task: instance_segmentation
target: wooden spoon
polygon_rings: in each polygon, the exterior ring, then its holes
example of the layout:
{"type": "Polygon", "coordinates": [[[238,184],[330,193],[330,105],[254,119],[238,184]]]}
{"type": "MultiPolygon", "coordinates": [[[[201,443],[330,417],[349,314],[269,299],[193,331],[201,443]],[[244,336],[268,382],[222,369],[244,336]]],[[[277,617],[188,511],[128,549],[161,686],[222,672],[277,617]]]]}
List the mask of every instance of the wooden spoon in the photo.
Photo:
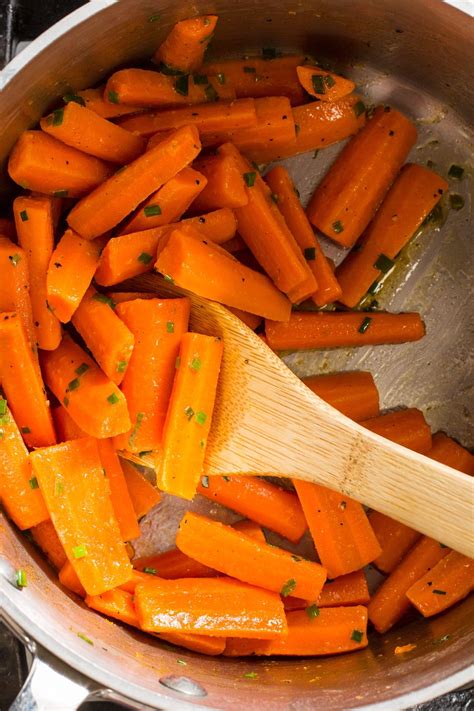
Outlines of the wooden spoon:
{"type": "MultiPolygon", "coordinates": [[[[324,485],[359,501],[469,556],[474,557],[474,527],[473,523],[474,479],[460,472],[396,444],[363,428],[314,395],[269,347],[225,307],[188,293],[191,298],[191,328],[197,332],[222,337],[224,341],[224,355],[215,410],[206,454],[206,474],[248,473],[289,477],[324,485]]],[[[167,283],[159,276],[150,274],[133,279],[124,285],[126,291],[152,291],[165,297],[186,293],[167,283]]],[[[136,461],[153,467],[153,459],[146,456],[136,461]]]]}

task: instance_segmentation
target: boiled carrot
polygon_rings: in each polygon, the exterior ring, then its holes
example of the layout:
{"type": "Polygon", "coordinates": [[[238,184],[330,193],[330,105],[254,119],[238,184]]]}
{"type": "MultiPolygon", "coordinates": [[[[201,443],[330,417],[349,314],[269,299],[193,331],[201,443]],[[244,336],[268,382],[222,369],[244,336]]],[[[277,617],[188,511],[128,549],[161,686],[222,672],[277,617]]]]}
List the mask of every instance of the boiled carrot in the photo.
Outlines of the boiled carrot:
{"type": "Polygon", "coordinates": [[[197,130],[193,127],[183,127],[175,132],[168,138],[134,161],[123,170],[116,173],[85,198],[77,203],[68,216],[68,225],[86,239],[92,239],[104,233],[113,227],[136,208],[139,204],[192,161],[200,151],[200,144],[197,130]]]}
{"type": "Polygon", "coordinates": [[[233,210],[229,208],[221,208],[202,215],[184,220],[179,223],[180,229],[189,229],[190,233],[197,229],[201,234],[204,239],[207,239],[216,244],[223,244],[233,238],[237,229],[237,221],[233,210]]]}
{"type": "Polygon", "coordinates": [[[6,238],[11,241],[16,242],[17,240],[17,236],[14,221],[7,218],[0,218],[0,235],[2,238],[6,238]]]}
{"type": "Polygon", "coordinates": [[[148,513],[160,500],[160,494],[157,490],[136,467],[125,459],[121,459],[121,465],[129,493],[137,518],[140,519],[148,513]]]}
{"type": "Polygon", "coordinates": [[[243,519],[233,524],[233,528],[242,533],[249,536],[254,539],[261,543],[266,543],[266,539],[263,531],[260,525],[254,521],[247,519],[243,519]]]}
{"type": "Polygon", "coordinates": [[[413,123],[397,110],[388,107],[378,106],[362,131],[347,144],[316,189],[307,208],[307,214],[312,224],[337,243],[345,247],[351,247],[356,241],[372,219],[416,140],[417,132],[413,123]],[[351,174],[351,180],[347,181],[347,174],[351,174]]]}
{"type": "Polygon", "coordinates": [[[166,579],[198,578],[211,577],[215,577],[220,574],[214,569],[202,564],[186,555],[176,548],[166,551],[166,552],[133,560],[133,565],[136,570],[145,572],[166,579]]]}
{"type": "Polygon", "coordinates": [[[150,577],[156,573],[147,572],[143,572],[139,571],[134,568],[131,578],[121,585],[120,584],[120,589],[130,593],[134,593],[137,585],[144,582],[149,582],[152,578],[150,577]]]}
{"type": "Polygon", "coordinates": [[[133,114],[140,111],[142,107],[129,106],[122,104],[111,103],[104,99],[104,94],[105,86],[103,85],[96,88],[91,88],[79,91],[74,94],[63,97],[66,102],[75,101],[80,104],[93,111],[100,116],[106,119],[114,119],[129,114],[133,114]]]}
{"type": "Polygon", "coordinates": [[[158,64],[166,71],[174,73],[192,73],[199,69],[203,62],[205,52],[215,30],[218,19],[217,15],[204,15],[186,19],[175,24],[170,32],[155,52],[153,59],[158,64]]]}
{"type": "Polygon", "coordinates": [[[30,281],[28,265],[25,251],[5,237],[0,237],[0,272],[2,276],[0,283],[0,312],[17,312],[21,318],[24,329],[31,347],[36,350],[36,339],[30,294],[30,281]]]}
{"type": "Polygon", "coordinates": [[[452,467],[468,475],[474,475],[474,457],[467,449],[463,447],[454,440],[441,432],[437,432],[432,439],[432,447],[427,455],[439,462],[452,467]]]}
{"type": "Polygon", "coordinates": [[[421,411],[415,408],[407,408],[407,409],[390,412],[362,421],[361,425],[377,434],[412,450],[423,454],[427,454],[431,447],[431,430],[421,411]]]}
{"type": "Polygon", "coordinates": [[[199,631],[195,634],[175,632],[161,633],[156,635],[162,640],[171,644],[175,645],[209,656],[216,656],[222,654],[225,648],[226,641],[224,637],[205,636],[199,631]]]}
{"type": "Polygon", "coordinates": [[[73,566],[68,559],[60,570],[58,575],[60,583],[66,588],[83,598],[86,596],[86,592],[73,566]]]}
{"type": "Polygon", "coordinates": [[[327,71],[317,66],[302,65],[296,68],[298,79],[306,92],[311,95],[322,101],[335,101],[352,93],[355,88],[354,82],[332,72],[327,71]]]}
{"type": "Polygon", "coordinates": [[[409,601],[426,617],[442,612],[467,596],[474,588],[474,560],[452,550],[443,558],[428,572],[410,587],[406,594],[409,601]]]}
{"type": "Polygon", "coordinates": [[[223,246],[230,254],[234,254],[239,253],[246,251],[252,256],[245,243],[239,235],[237,235],[231,239],[226,242],[223,246]]]}
{"type": "Polygon", "coordinates": [[[87,433],[83,431],[71,417],[66,409],[63,405],[59,405],[52,408],[52,414],[58,442],[64,442],[75,439],[87,437],[87,433]]]}
{"type": "Polygon", "coordinates": [[[369,518],[373,530],[381,547],[381,554],[373,561],[373,565],[383,573],[387,574],[391,573],[421,536],[421,534],[413,529],[377,511],[372,511],[369,518]]]}
{"type": "Polygon", "coordinates": [[[259,326],[260,326],[263,320],[262,317],[250,313],[233,307],[227,307],[229,311],[230,311],[242,321],[250,328],[254,330],[259,326]]]}
{"type": "Polygon", "coordinates": [[[60,570],[67,561],[67,557],[62,544],[57,534],[52,522],[48,517],[48,520],[42,522],[31,528],[30,532],[35,543],[39,547],[51,564],[56,570],[60,570]]]}
{"type": "Polygon", "coordinates": [[[311,389],[314,393],[348,417],[354,420],[359,421],[378,416],[380,411],[379,404],[379,394],[373,377],[370,372],[356,371],[352,372],[344,372],[312,376],[303,379],[304,384],[311,389]]]}
{"type": "Polygon", "coordinates": [[[363,570],[359,570],[331,580],[327,580],[316,602],[318,607],[329,607],[357,605],[365,605],[369,602],[370,598],[366,577],[363,570]]]}
{"type": "Polygon", "coordinates": [[[193,203],[193,211],[200,213],[220,208],[236,208],[247,204],[248,198],[245,186],[244,177],[232,157],[219,155],[219,149],[216,156],[201,158],[194,162],[194,167],[206,177],[207,184],[203,191],[197,196],[193,203]]]}

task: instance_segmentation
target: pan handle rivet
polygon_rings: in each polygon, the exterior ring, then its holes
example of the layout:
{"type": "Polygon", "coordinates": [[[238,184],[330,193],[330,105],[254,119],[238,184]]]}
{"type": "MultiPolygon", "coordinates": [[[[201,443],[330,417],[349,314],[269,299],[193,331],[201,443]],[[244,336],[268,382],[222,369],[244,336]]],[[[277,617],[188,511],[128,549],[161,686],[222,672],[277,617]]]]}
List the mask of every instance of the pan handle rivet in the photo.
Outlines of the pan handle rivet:
{"type": "Polygon", "coordinates": [[[159,678],[159,681],[162,685],[174,691],[190,696],[202,697],[207,696],[206,690],[197,682],[185,676],[170,675],[159,678]]]}

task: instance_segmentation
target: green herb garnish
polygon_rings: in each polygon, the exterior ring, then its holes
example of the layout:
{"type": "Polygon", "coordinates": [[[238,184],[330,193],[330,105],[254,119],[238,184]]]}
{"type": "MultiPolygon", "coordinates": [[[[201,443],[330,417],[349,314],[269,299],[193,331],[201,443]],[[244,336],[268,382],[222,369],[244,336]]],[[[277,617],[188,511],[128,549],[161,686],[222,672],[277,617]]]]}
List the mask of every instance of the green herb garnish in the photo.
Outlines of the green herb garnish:
{"type": "Polygon", "coordinates": [[[205,489],[209,488],[209,477],[207,476],[202,476],[201,479],[201,484],[205,489]]]}
{"type": "Polygon", "coordinates": [[[24,434],[31,434],[31,429],[29,427],[25,426],[26,427],[21,427],[21,432],[24,434]]]}
{"type": "Polygon", "coordinates": [[[126,368],[127,368],[128,362],[127,360],[125,360],[117,362],[116,367],[116,372],[121,373],[125,372],[126,368]]]}
{"type": "Polygon", "coordinates": [[[115,309],[116,305],[116,304],[110,297],[105,294],[99,293],[95,293],[92,298],[94,300],[108,305],[110,308],[115,309]]]}
{"type": "Polygon", "coordinates": [[[167,274],[164,274],[163,277],[164,280],[172,284],[174,284],[174,280],[172,276],[167,274]]]}
{"type": "Polygon", "coordinates": [[[201,74],[197,74],[193,76],[193,80],[195,85],[205,85],[209,83],[207,75],[201,74]]]}
{"type": "Polygon", "coordinates": [[[362,101],[358,101],[354,106],[353,108],[356,118],[357,118],[366,111],[366,107],[364,103],[362,101]]]}
{"type": "Polygon", "coordinates": [[[255,672],[246,672],[243,674],[243,678],[251,679],[255,679],[258,678],[258,674],[255,672]]]}
{"type": "Polygon", "coordinates": [[[334,232],[339,234],[340,233],[344,231],[344,227],[342,222],[339,219],[332,224],[332,228],[334,232]]]}
{"type": "Polygon", "coordinates": [[[210,84],[209,85],[205,87],[205,95],[208,102],[215,102],[219,100],[219,96],[215,88],[210,84]]]}
{"type": "Polygon", "coordinates": [[[77,378],[76,378],[69,382],[69,383],[67,387],[66,392],[71,392],[80,387],[80,380],[77,378]]]}
{"type": "Polygon", "coordinates": [[[116,404],[119,402],[119,398],[117,394],[115,393],[113,393],[107,397],[107,401],[112,405],[116,404]]]}
{"type": "Polygon", "coordinates": [[[9,259],[13,265],[14,266],[16,267],[17,265],[21,260],[21,256],[17,253],[14,254],[9,256],[9,259]]]}
{"type": "Polygon", "coordinates": [[[197,356],[192,359],[192,360],[190,364],[190,368],[195,371],[199,371],[202,367],[202,363],[201,359],[197,356]]]}
{"type": "Polygon", "coordinates": [[[315,247],[304,248],[304,256],[306,260],[310,261],[314,261],[316,258],[316,251],[315,247]]]}
{"type": "Polygon", "coordinates": [[[174,322],[170,321],[169,320],[166,324],[166,327],[167,333],[174,333],[174,322]]]}
{"type": "Polygon", "coordinates": [[[463,208],[465,203],[464,199],[461,195],[453,193],[449,195],[450,205],[452,209],[457,211],[462,209],[463,208]]]}
{"type": "Polygon", "coordinates": [[[364,334],[368,329],[373,318],[369,317],[365,317],[358,329],[358,333],[364,334]]]}
{"type": "Polygon", "coordinates": [[[256,177],[256,172],[247,172],[242,175],[247,186],[248,187],[252,187],[255,185],[256,177]]]}
{"type": "Polygon", "coordinates": [[[314,619],[319,616],[320,612],[319,607],[315,604],[311,605],[305,609],[305,611],[307,615],[311,620],[314,619]]]}
{"type": "Polygon", "coordinates": [[[433,589],[432,592],[433,594],[440,595],[446,595],[446,591],[445,591],[438,589],[433,589]]]}
{"type": "Polygon", "coordinates": [[[32,490],[34,490],[39,488],[39,485],[36,477],[32,477],[29,481],[29,485],[32,490]]]}
{"type": "Polygon", "coordinates": [[[174,88],[177,93],[184,96],[188,96],[189,90],[189,75],[180,75],[176,80],[174,84],[174,88]]]}
{"type": "Polygon", "coordinates": [[[73,556],[75,559],[79,559],[84,558],[87,554],[87,550],[85,545],[78,545],[72,549],[73,556]]]}
{"type": "Polygon", "coordinates": [[[145,416],[145,412],[138,412],[136,418],[135,424],[129,438],[129,447],[133,447],[138,431],[143,420],[145,416]]]}
{"type": "Polygon", "coordinates": [[[324,77],[324,81],[327,87],[329,88],[333,87],[336,83],[334,79],[331,75],[328,75],[324,77]]]}
{"type": "Polygon", "coordinates": [[[323,76],[315,74],[313,75],[312,76],[312,83],[315,93],[321,94],[325,94],[326,92],[326,87],[323,76]]]}
{"type": "Polygon", "coordinates": [[[108,101],[111,103],[116,104],[120,104],[118,92],[112,90],[108,92],[108,101]]]}
{"type": "Polygon", "coordinates": [[[23,222],[28,221],[28,214],[26,210],[24,210],[20,212],[20,217],[23,222]]]}
{"type": "Polygon", "coordinates": [[[189,421],[191,420],[194,415],[194,410],[189,406],[188,406],[184,409],[184,413],[189,421]]]}
{"type": "Polygon", "coordinates": [[[53,192],[53,196],[57,198],[66,198],[68,195],[68,190],[66,189],[59,189],[53,192]]]}
{"type": "Polygon", "coordinates": [[[15,581],[18,588],[21,589],[27,586],[27,578],[26,571],[22,569],[20,569],[16,571],[15,577],[15,581]]]}
{"type": "Polygon", "coordinates": [[[64,102],[67,103],[73,102],[78,104],[84,107],[86,106],[86,104],[85,100],[81,96],[71,93],[67,94],[66,94],[62,97],[64,102]]]}
{"type": "Polygon", "coordinates": [[[363,632],[358,630],[353,630],[351,636],[351,640],[355,641],[355,642],[359,643],[362,641],[363,637],[363,632]]]}
{"type": "Polygon", "coordinates": [[[0,417],[2,417],[7,414],[7,401],[3,398],[0,397],[0,417]]]}
{"type": "Polygon", "coordinates": [[[69,405],[69,399],[66,395],[63,400],[63,403],[65,407],[68,407],[69,405]]]}
{"type": "Polygon", "coordinates": [[[161,61],[158,68],[160,72],[168,76],[179,76],[184,74],[184,72],[183,71],[172,67],[172,66],[168,65],[161,61]]]}
{"type": "Polygon", "coordinates": [[[58,126],[62,125],[63,121],[64,113],[64,109],[61,108],[54,111],[53,110],[52,117],[52,125],[54,126],[58,126]]]}
{"type": "Polygon", "coordinates": [[[204,425],[207,419],[207,414],[202,411],[198,411],[196,414],[196,421],[200,426],[204,425]]]}
{"type": "Polygon", "coordinates": [[[373,266],[384,274],[386,274],[391,270],[394,265],[394,261],[382,253],[379,256],[373,266]]]}
{"type": "Polygon", "coordinates": [[[155,13],[148,18],[148,22],[152,23],[155,22],[159,21],[161,18],[161,14],[159,13],[155,13]]]}
{"type": "Polygon", "coordinates": [[[82,363],[79,367],[75,369],[76,374],[79,376],[81,376],[85,374],[89,369],[89,365],[85,363],[82,363]]]}
{"type": "Polygon", "coordinates": [[[281,596],[283,597],[287,597],[288,596],[295,590],[297,583],[295,579],[289,579],[283,586],[280,592],[281,596]]]}
{"type": "Polygon", "coordinates": [[[464,168],[458,165],[454,164],[452,164],[449,169],[448,174],[449,177],[454,178],[459,180],[462,179],[464,172],[464,168]]]}
{"type": "Polygon", "coordinates": [[[149,253],[143,252],[138,256],[138,261],[142,262],[145,265],[147,265],[152,261],[153,257],[149,253]]]}
{"type": "Polygon", "coordinates": [[[143,570],[143,572],[151,575],[156,575],[157,573],[157,572],[156,568],[152,567],[145,567],[143,570]]]}
{"type": "Polygon", "coordinates": [[[149,217],[161,215],[162,213],[161,207],[157,204],[153,205],[150,205],[145,207],[143,210],[145,217],[149,217]]]}
{"type": "Polygon", "coordinates": [[[88,644],[92,646],[94,645],[93,641],[84,634],[78,631],[77,636],[88,644]]]}

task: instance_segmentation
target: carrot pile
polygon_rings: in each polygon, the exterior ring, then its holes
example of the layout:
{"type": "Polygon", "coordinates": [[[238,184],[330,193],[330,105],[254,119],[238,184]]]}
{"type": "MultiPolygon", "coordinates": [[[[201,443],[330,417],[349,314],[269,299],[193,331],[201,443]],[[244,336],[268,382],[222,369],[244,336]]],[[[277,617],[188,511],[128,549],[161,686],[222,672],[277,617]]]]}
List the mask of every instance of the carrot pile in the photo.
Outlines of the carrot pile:
{"type": "MultiPolygon", "coordinates": [[[[71,93],[34,128],[23,133],[11,152],[7,170],[20,189],[8,216],[0,217],[0,498],[4,511],[22,532],[27,530],[58,573],[59,582],[93,610],[179,646],[208,655],[328,655],[366,648],[368,623],[383,633],[414,609],[429,618],[463,599],[473,588],[474,561],[328,488],[296,480],[282,485],[242,473],[211,477],[206,472],[206,449],[218,397],[218,381],[225,345],[218,337],[189,332],[190,297],[161,299],[157,294],[127,290],[120,282],[154,270],[184,290],[222,303],[277,351],[334,348],[413,342],[423,338],[426,329],[420,314],[360,310],[447,190],[447,181],[429,169],[406,161],[417,136],[413,122],[393,107],[379,106],[369,114],[352,81],[309,62],[307,58],[264,49],[261,56],[206,62],[204,54],[219,23],[216,14],[179,21],[155,51],[150,68],[123,68],[111,75],[104,86],[71,93]],[[162,493],[190,501],[199,496],[244,518],[231,526],[189,510],[182,517],[173,549],[130,560],[131,542],[140,535],[140,520],[161,503],[162,493]],[[265,173],[258,165],[322,148],[349,139],[315,191],[306,210],[288,170],[280,165],[265,173]],[[310,534],[317,556],[307,559],[267,542],[266,530],[295,544],[310,534]],[[349,252],[337,268],[326,256],[314,227],[349,252]],[[373,594],[369,592],[364,569],[370,563],[387,577],[373,594]],[[153,455],[156,483],[127,459],[153,455]]],[[[381,413],[377,386],[370,372],[346,372],[306,377],[303,382],[318,396],[371,431],[470,475],[474,474],[473,455],[444,433],[432,434],[422,412],[413,408],[381,413]]],[[[17,585],[27,585],[27,572],[18,570],[17,585]]]]}

